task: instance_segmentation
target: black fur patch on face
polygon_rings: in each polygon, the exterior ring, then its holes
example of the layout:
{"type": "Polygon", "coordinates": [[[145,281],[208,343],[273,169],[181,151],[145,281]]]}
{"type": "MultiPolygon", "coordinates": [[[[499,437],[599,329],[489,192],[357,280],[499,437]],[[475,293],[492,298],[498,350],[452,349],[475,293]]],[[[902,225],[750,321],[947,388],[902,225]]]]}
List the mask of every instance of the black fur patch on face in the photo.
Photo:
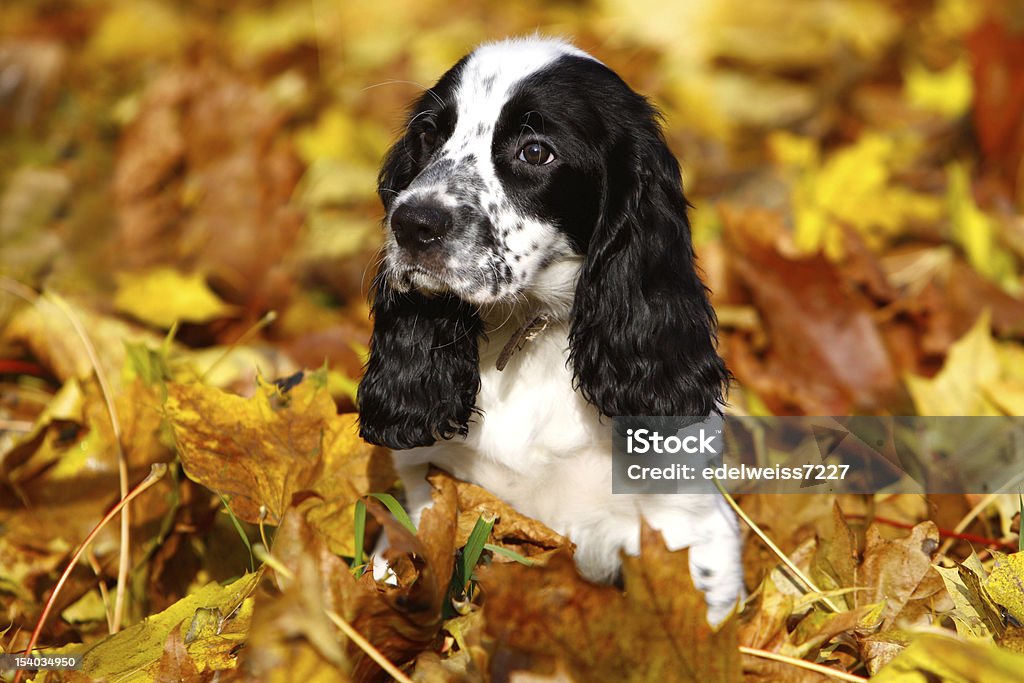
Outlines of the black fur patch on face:
{"type": "Polygon", "coordinates": [[[457,112],[453,105],[455,92],[462,72],[469,57],[462,59],[443,75],[436,85],[425,92],[413,105],[406,120],[405,135],[387,152],[378,177],[378,193],[386,211],[390,211],[392,204],[399,194],[420,174],[454,130],[457,120],[457,112]],[[427,127],[433,128],[436,138],[431,150],[424,149],[420,142],[420,136],[427,127]]]}
{"type": "Polygon", "coordinates": [[[638,110],[628,102],[637,96],[608,68],[591,59],[566,55],[522,82],[502,109],[491,145],[495,170],[508,192],[509,199],[521,212],[557,226],[567,238],[577,253],[585,253],[598,218],[607,180],[606,170],[612,145],[609,132],[638,110]],[[525,144],[541,143],[555,154],[555,161],[545,166],[528,165],[516,157],[525,144]],[[625,111],[617,111],[615,105],[625,105],[625,111]]]}

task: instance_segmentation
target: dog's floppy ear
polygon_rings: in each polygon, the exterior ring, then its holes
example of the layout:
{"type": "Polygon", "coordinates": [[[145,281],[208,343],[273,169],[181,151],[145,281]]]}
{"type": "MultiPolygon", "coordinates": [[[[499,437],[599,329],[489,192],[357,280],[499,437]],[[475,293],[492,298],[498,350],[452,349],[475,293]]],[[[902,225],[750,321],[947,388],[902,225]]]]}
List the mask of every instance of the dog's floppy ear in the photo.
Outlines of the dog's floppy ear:
{"type": "MultiPolygon", "coordinates": [[[[474,310],[463,301],[448,295],[431,297],[414,291],[398,292],[387,281],[386,273],[381,272],[376,278],[372,292],[374,327],[370,343],[370,355],[357,395],[360,418],[360,435],[366,441],[396,449],[405,449],[433,444],[438,440],[466,434],[479,388],[478,341],[483,325],[474,310]]],[[[394,199],[415,177],[416,167],[402,139],[386,155],[378,181],[378,192],[387,211],[394,199]]]]}
{"type": "Polygon", "coordinates": [[[373,309],[374,325],[367,368],[358,388],[357,400],[360,414],[360,436],[368,442],[398,450],[430,445],[438,440],[466,434],[480,384],[478,346],[481,324],[477,315],[467,304],[451,296],[428,297],[416,292],[396,292],[380,276],[375,286],[373,309]]]}
{"type": "Polygon", "coordinates": [[[570,334],[570,354],[575,380],[583,396],[607,416],[654,415],[705,416],[718,411],[730,377],[717,351],[717,321],[705,287],[696,269],[678,163],[668,149],[653,108],[637,96],[645,116],[611,149],[602,213],[590,242],[576,290],[570,334]]]}

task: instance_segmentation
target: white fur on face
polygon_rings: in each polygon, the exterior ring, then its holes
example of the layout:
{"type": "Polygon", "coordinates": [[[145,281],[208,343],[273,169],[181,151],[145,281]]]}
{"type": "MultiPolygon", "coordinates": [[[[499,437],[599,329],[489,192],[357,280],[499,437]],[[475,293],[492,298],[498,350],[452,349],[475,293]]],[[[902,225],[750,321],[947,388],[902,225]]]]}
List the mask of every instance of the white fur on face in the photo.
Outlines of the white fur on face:
{"type": "Polygon", "coordinates": [[[557,268],[558,282],[540,275],[549,265],[573,256],[571,245],[555,224],[524,214],[513,205],[495,170],[492,147],[496,124],[506,103],[523,81],[565,55],[593,58],[563,41],[531,38],[505,41],[482,46],[472,53],[464,66],[455,93],[456,127],[433,160],[395,200],[390,212],[411,201],[428,201],[452,210],[456,223],[452,233],[458,238],[448,241],[442,273],[423,271],[399,247],[389,229],[386,249],[389,271],[404,276],[412,287],[427,291],[450,291],[466,301],[480,305],[507,301],[533,293],[543,301],[547,289],[571,290],[578,268],[557,268]]]}

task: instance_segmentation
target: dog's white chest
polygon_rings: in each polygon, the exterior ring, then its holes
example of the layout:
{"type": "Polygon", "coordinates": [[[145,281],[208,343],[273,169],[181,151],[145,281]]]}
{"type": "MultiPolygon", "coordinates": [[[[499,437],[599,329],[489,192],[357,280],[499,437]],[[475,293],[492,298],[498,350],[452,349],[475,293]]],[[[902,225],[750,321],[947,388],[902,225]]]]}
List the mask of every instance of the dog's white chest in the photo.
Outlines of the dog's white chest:
{"type": "Polygon", "coordinates": [[[565,323],[555,323],[513,355],[503,371],[497,371],[495,364],[505,340],[497,339],[481,350],[481,387],[476,403],[482,415],[471,423],[465,446],[486,459],[525,468],[549,465],[563,458],[573,458],[582,450],[610,445],[610,424],[601,424],[596,409],[585,402],[572,386],[572,373],[568,366],[568,343],[565,323]]]}

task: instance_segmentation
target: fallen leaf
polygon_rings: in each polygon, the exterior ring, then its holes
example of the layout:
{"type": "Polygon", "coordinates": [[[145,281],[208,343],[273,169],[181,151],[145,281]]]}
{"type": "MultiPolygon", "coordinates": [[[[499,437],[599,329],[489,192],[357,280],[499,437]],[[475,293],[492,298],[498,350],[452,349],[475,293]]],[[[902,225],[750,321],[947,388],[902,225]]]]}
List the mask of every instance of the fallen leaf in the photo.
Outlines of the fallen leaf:
{"type": "Polygon", "coordinates": [[[163,329],[168,329],[177,322],[203,323],[214,319],[231,315],[236,309],[220,300],[207,285],[205,279],[200,273],[184,274],[170,268],[158,268],[137,274],[122,273],[117,276],[118,289],[114,297],[114,305],[116,309],[141,321],[163,329]]]}
{"type": "Polygon", "coordinates": [[[526,567],[516,564],[493,565],[478,571],[484,592],[487,633],[494,640],[500,654],[492,660],[491,676],[508,676],[521,669],[534,674],[552,673],[560,665],[578,681],[670,680],[733,681],[740,677],[736,619],[728,619],[717,632],[706,623],[704,598],[689,578],[688,552],[668,552],[658,533],[644,526],[640,558],[624,557],[624,590],[591,584],[581,578],[568,553],[555,553],[544,567],[526,567]]]}
{"type": "Polygon", "coordinates": [[[344,562],[329,550],[323,540],[304,518],[314,501],[306,500],[297,508],[289,508],[275,537],[273,553],[288,569],[289,575],[275,574],[279,591],[261,593],[256,597],[247,651],[241,664],[247,675],[263,680],[296,680],[299,673],[308,680],[348,681],[352,672],[352,663],[346,654],[339,631],[330,621],[325,610],[337,611],[339,607],[339,592],[334,587],[339,577],[348,577],[348,569],[344,562]]]}
{"type": "Polygon", "coordinates": [[[930,195],[913,192],[891,181],[896,164],[897,152],[896,140],[887,136],[873,133],[865,133],[852,145],[834,152],[819,163],[818,151],[807,148],[815,143],[778,132],[770,140],[778,160],[796,172],[793,188],[794,243],[803,253],[814,254],[820,250],[836,261],[844,254],[844,226],[852,226],[874,249],[885,245],[886,241],[902,232],[906,225],[915,222],[935,222],[944,210],[941,200],[930,195]]]}
{"type": "Polygon", "coordinates": [[[968,60],[960,58],[945,69],[938,71],[933,71],[917,63],[910,64],[904,70],[904,86],[908,101],[916,107],[937,112],[947,118],[956,118],[967,112],[973,100],[973,83],[970,64],[968,60]]]}
{"type": "Polygon", "coordinates": [[[67,311],[77,318],[95,350],[99,366],[97,371],[103,373],[113,391],[119,391],[126,358],[125,343],[142,343],[155,348],[160,346],[162,338],[140,327],[101,313],[84,304],[51,293],[38,297],[34,305],[22,307],[0,331],[0,340],[27,348],[35,358],[62,381],[72,378],[84,380],[92,376],[94,368],[85,346],[68,316],[67,311]]]}
{"type": "Polygon", "coordinates": [[[991,639],[993,635],[1002,631],[1001,617],[995,610],[992,601],[982,589],[981,579],[969,568],[960,564],[949,568],[936,566],[935,569],[942,578],[954,604],[954,609],[947,613],[953,620],[957,633],[962,637],[982,640],[991,639]]]}
{"type": "Polygon", "coordinates": [[[861,652],[869,673],[873,676],[905,650],[910,641],[910,635],[906,632],[898,630],[890,630],[870,635],[863,638],[860,643],[861,652]]]}
{"type": "MultiPolygon", "coordinates": [[[[31,38],[11,38],[19,32],[11,30],[0,44],[0,71],[19,74],[5,89],[4,96],[5,105],[0,111],[0,131],[17,131],[23,133],[45,121],[60,92],[61,81],[69,59],[69,47],[56,38],[45,39],[40,36],[31,38]]],[[[15,229],[15,225],[3,221],[0,233],[4,238],[11,236],[7,229],[15,229]]],[[[8,189],[20,183],[16,173],[14,178],[10,178],[8,189]]],[[[35,173],[39,169],[33,169],[28,173],[35,173]]]]}
{"type": "Polygon", "coordinates": [[[153,679],[158,683],[177,683],[181,681],[210,681],[215,673],[210,669],[203,676],[198,670],[194,661],[188,651],[180,628],[174,628],[170,633],[164,646],[164,650],[153,679]]]}
{"type": "Polygon", "coordinates": [[[454,538],[457,498],[453,480],[437,480],[433,506],[423,512],[418,533],[413,535],[372,498],[367,502],[368,508],[386,528],[389,538],[388,562],[399,573],[399,585],[376,584],[369,573],[356,580],[341,560],[328,549],[323,537],[309,521],[309,512],[316,509],[316,502],[308,499],[288,511],[275,539],[274,552],[297,578],[284,587],[286,595],[268,602],[270,613],[257,607],[255,624],[261,624],[253,642],[273,645],[269,651],[254,653],[259,660],[253,664],[259,671],[269,671],[285,660],[293,647],[282,635],[282,618],[289,633],[303,637],[321,661],[338,661],[337,642],[344,642],[344,669],[357,681],[387,681],[386,673],[356,645],[325,627],[324,609],[331,609],[347,621],[390,661],[401,667],[411,662],[435,640],[442,624],[442,612],[447,595],[455,556],[454,538]]]}
{"type": "Polygon", "coordinates": [[[919,415],[931,416],[978,415],[996,415],[1001,414],[980,389],[987,383],[996,380],[1000,374],[1000,366],[996,348],[990,333],[990,315],[984,311],[978,318],[973,328],[951,347],[942,370],[932,380],[911,375],[906,378],[907,386],[919,415]]]}
{"type": "Polygon", "coordinates": [[[149,85],[139,103],[139,112],[122,136],[113,185],[118,217],[117,247],[121,269],[136,270],[161,265],[205,273],[216,290],[231,303],[249,305],[261,314],[266,308],[277,308],[288,299],[290,278],[279,259],[297,240],[301,217],[290,201],[301,171],[287,140],[280,137],[284,117],[267,93],[244,80],[233,70],[208,64],[167,71],[149,85]]]}
{"type": "Polygon", "coordinates": [[[322,533],[327,535],[335,551],[350,556],[354,553],[353,507],[358,498],[372,491],[387,491],[394,478],[385,452],[359,439],[355,414],[339,416],[318,372],[285,392],[270,384],[263,383],[250,400],[200,384],[168,384],[167,414],[185,471],[191,479],[225,496],[236,516],[248,522],[279,524],[297,493],[317,496],[322,502],[311,516],[322,533]],[[261,507],[266,509],[266,517],[261,517],[261,507]]]}
{"type": "Polygon", "coordinates": [[[854,592],[855,604],[875,603],[885,600],[885,605],[880,614],[883,630],[904,623],[912,623],[928,615],[932,596],[944,587],[942,581],[931,565],[932,560],[939,547],[939,531],[932,522],[927,521],[915,526],[905,538],[894,540],[883,539],[876,524],[867,528],[862,561],[856,572],[854,586],[865,589],[854,592]]]}
{"type": "MultiPolygon", "coordinates": [[[[484,489],[474,484],[455,479],[443,471],[433,470],[429,479],[436,487],[443,480],[451,480],[457,491],[459,511],[455,544],[459,547],[464,545],[477,521],[482,516],[496,519],[490,535],[494,542],[528,557],[542,556],[554,550],[571,547],[570,541],[541,523],[520,513],[484,489]]],[[[512,561],[499,555],[494,555],[495,562],[512,561]]]]}
{"type": "Polygon", "coordinates": [[[923,683],[936,680],[968,683],[1002,683],[1018,680],[1024,667],[1024,656],[996,647],[967,642],[935,634],[914,635],[910,645],[873,676],[871,680],[878,683],[923,683]]]}
{"type": "Polygon", "coordinates": [[[186,41],[186,31],[181,14],[165,4],[151,0],[144,0],[125,5],[116,5],[107,13],[91,38],[88,48],[92,56],[103,62],[172,57],[183,49],[186,41]]]}
{"type": "MultiPolygon", "coordinates": [[[[52,228],[70,198],[72,185],[67,175],[55,170],[27,167],[15,171],[10,177],[0,198],[0,240],[5,245],[0,255],[0,273],[24,283],[34,283],[38,275],[58,254],[64,245],[62,239],[52,228]]],[[[13,50],[0,47],[0,70],[7,68],[18,69],[17,64],[4,67],[14,59],[4,53],[13,50]]],[[[4,114],[0,112],[0,130],[2,130],[4,114]]],[[[33,102],[27,108],[30,113],[33,102]]],[[[14,111],[22,107],[11,107],[14,111]]],[[[38,98],[43,93],[35,93],[38,98]]]]}
{"type": "Polygon", "coordinates": [[[984,581],[984,587],[995,602],[1003,606],[1010,615],[1019,623],[1024,622],[1024,553],[1020,552],[1008,555],[994,552],[996,560],[990,574],[984,581]]]}
{"type": "Polygon", "coordinates": [[[900,392],[895,368],[874,317],[875,305],[841,277],[840,272],[821,255],[793,259],[780,253],[772,240],[781,232],[780,215],[762,211],[738,212],[723,206],[726,242],[734,252],[729,266],[763,319],[769,345],[762,360],[741,339],[731,339],[729,362],[738,379],[756,392],[775,414],[844,415],[864,408],[883,406],[893,402],[900,392]]]}
{"type": "Polygon", "coordinates": [[[165,648],[173,630],[178,630],[197,671],[233,669],[236,649],[244,642],[252,612],[252,594],[263,573],[248,574],[226,586],[211,583],[159,613],[87,647],[69,646],[68,650],[82,654],[82,672],[94,679],[116,680],[125,682],[153,680],[164,664],[165,648]],[[190,638],[189,634],[194,624],[213,617],[218,625],[216,632],[190,638]]]}
{"type": "Polygon", "coordinates": [[[1003,23],[1011,20],[1013,3],[1009,3],[1003,7],[997,6],[996,10],[967,37],[966,44],[971,56],[975,95],[975,102],[972,110],[974,127],[986,162],[1001,176],[1011,192],[1015,192],[1017,201],[1021,200],[1019,180],[1020,160],[1024,153],[1024,74],[1012,66],[1021,63],[1024,58],[1024,33],[1003,23]],[[999,16],[1002,10],[1011,15],[1003,19],[999,16]]]}
{"type": "Polygon", "coordinates": [[[975,202],[968,173],[963,165],[955,164],[948,167],[948,199],[951,237],[964,251],[968,261],[974,269],[1010,293],[1020,294],[1021,284],[1017,275],[1017,263],[1011,252],[1004,247],[999,240],[996,220],[982,211],[975,202]]]}

